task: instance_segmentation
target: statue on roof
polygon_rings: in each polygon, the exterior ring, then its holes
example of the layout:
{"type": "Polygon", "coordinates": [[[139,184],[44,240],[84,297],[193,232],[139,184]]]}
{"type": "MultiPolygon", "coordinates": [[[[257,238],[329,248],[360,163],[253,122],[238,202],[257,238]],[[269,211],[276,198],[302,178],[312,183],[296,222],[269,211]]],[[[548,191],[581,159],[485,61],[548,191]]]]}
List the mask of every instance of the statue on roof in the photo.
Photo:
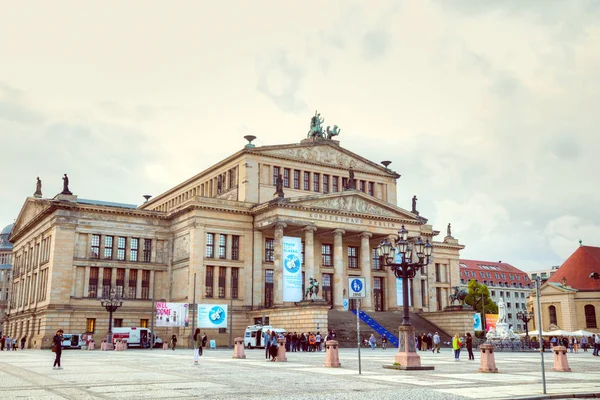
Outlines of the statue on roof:
{"type": "Polygon", "coordinates": [[[346,185],[344,189],[345,190],[349,190],[356,189],[356,184],[354,176],[354,172],[352,168],[350,168],[349,171],[349,177],[346,185]]]}
{"type": "Polygon", "coordinates": [[[414,195],[412,199],[412,213],[417,214],[418,216],[418,212],[416,207],[417,205],[417,200],[418,200],[416,195],[414,195]]]}
{"type": "Polygon", "coordinates": [[[63,190],[61,193],[61,194],[72,195],[72,193],[69,189],[69,179],[66,173],[65,173],[63,178],[63,190]]]}
{"type": "Polygon", "coordinates": [[[451,237],[452,236],[451,231],[451,223],[449,223],[447,227],[447,237],[451,237]]]}
{"type": "Polygon", "coordinates": [[[339,135],[340,131],[340,130],[337,125],[333,125],[333,130],[330,130],[330,126],[327,126],[326,132],[327,134],[327,139],[332,139],[333,136],[335,136],[339,135]]]}
{"type": "Polygon", "coordinates": [[[283,179],[281,174],[279,174],[276,179],[276,190],[275,195],[280,198],[283,198],[284,196],[283,185],[283,179]]]}
{"type": "Polygon", "coordinates": [[[36,190],[33,197],[40,198],[42,197],[42,190],[41,192],[42,187],[42,183],[39,177],[37,177],[36,188],[36,190]]]}
{"type": "Polygon", "coordinates": [[[307,137],[310,138],[322,138],[325,136],[322,129],[322,124],[324,120],[325,119],[321,118],[321,114],[316,111],[315,110],[315,114],[312,118],[311,116],[310,129],[307,137]]]}

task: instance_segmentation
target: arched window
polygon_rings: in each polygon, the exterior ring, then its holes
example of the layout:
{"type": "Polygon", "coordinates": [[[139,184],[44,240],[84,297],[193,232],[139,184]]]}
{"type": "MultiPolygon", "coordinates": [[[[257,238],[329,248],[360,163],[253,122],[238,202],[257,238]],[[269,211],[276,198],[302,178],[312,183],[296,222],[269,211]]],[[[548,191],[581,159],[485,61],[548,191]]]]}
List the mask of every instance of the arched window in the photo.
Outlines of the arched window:
{"type": "Polygon", "coordinates": [[[558,325],[557,324],[557,322],[556,307],[552,305],[550,306],[549,307],[549,316],[550,324],[558,325]]]}
{"type": "Polygon", "coordinates": [[[595,307],[592,305],[587,304],[584,308],[586,324],[586,328],[597,328],[597,325],[595,311],[595,307]]]}

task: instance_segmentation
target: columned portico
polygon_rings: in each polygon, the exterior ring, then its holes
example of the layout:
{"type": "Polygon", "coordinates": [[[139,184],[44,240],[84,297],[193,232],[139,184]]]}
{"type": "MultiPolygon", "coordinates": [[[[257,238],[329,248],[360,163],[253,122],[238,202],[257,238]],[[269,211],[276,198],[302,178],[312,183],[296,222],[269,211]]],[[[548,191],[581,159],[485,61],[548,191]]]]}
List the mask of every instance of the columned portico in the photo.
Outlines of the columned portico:
{"type": "Polygon", "coordinates": [[[283,230],[288,225],[282,222],[278,222],[274,224],[274,257],[273,268],[274,270],[273,275],[274,307],[283,306],[283,289],[282,285],[283,273],[282,269],[283,265],[283,230]]]}
{"type": "Polygon", "coordinates": [[[334,309],[343,309],[343,305],[344,291],[346,287],[347,276],[346,269],[344,266],[343,249],[343,245],[342,238],[346,231],[342,229],[336,229],[333,231],[334,239],[333,253],[334,275],[334,290],[333,303],[334,309]]]}
{"type": "Polygon", "coordinates": [[[362,301],[362,308],[369,312],[373,310],[372,302],[373,296],[373,285],[371,264],[370,239],[373,235],[369,232],[364,232],[360,234],[361,243],[360,254],[360,261],[361,275],[365,278],[366,292],[366,297],[362,301]]]}
{"type": "Polygon", "coordinates": [[[302,229],[305,233],[304,248],[305,280],[305,287],[308,288],[310,284],[309,283],[309,278],[312,277],[316,278],[319,284],[321,280],[320,275],[320,269],[318,264],[315,269],[314,254],[314,232],[318,229],[313,225],[309,225],[302,229]]]}

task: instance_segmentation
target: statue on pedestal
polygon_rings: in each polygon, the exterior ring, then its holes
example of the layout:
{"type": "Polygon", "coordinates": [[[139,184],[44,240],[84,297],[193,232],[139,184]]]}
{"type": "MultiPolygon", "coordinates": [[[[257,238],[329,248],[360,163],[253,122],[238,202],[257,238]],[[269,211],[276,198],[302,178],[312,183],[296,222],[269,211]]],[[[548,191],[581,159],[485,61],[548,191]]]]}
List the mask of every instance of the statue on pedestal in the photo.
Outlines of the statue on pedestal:
{"type": "Polygon", "coordinates": [[[72,193],[69,189],[69,179],[66,173],[65,173],[63,178],[63,190],[61,193],[61,194],[72,195],[72,193]]]}
{"type": "Polygon", "coordinates": [[[36,190],[34,194],[34,197],[41,198],[42,196],[42,190],[41,192],[42,187],[42,183],[39,177],[37,177],[36,188],[36,190]]]}
{"type": "Polygon", "coordinates": [[[305,300],[312,300],[316,299],[317,296],[319,291],[319,284],[317,280],[312,277],[309,277],[309,285],[305,292],[304,297],[305,300]]]}
{"type": "Polygon", "coordinates": [[[345,190],[349,190],[356,189],[356,187],[354,171],[350,167],[349,173],[349,177],[345,188],[343,189],[345,190]]]}
{"type": "Polygon", "coordinates": [[[275,195],[280,198],[283,198],[284,196],[283,185],[283,179],[281,174],[279,174],[276,179],[276,190],[275,195]]]}
{"type": "Polygon", "coordinates": [[[447,227],[447,237],[452,237],[451,230],[451,223],[449,223],[447,227]]]}

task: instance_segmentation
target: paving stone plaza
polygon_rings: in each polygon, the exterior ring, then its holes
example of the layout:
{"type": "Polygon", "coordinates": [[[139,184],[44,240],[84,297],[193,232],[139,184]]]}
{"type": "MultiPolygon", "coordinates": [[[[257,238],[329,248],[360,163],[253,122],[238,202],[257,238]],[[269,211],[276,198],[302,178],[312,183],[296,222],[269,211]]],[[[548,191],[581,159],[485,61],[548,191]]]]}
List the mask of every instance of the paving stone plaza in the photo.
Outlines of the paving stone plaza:
{"type": "MultiPolygon", "coordinates": [[[[443,349],[439,355],[421,351],[423,365],[435,365],[435,371],[399,371],[383,369],[381,365],[393,363],[395,349],[361,349],[362,375],[358,374],[357,349],[340,349],[341,368],[323,368],[325,353],[287,353],[288,363],[265,362],[264,350],[246,350],[247,359],[242,360],[230,358],[234,351],[226,349],[206,350],[198,366],[193,365],[193,351],[188,349],[166,350],[131,350],[120,352],[65,350],[62,356],[63,370],[52,370],[53,354],[47,350],[31,350],[8,352],[0,352],[0,399],[162,399],[185,398],[230,399],[426,399],[458,399],[543,398],[542,390],[539,353],[496,353],[497,374],[479,374],[479,353],[474,361],[463,360],[455,363],[450,349],[443,349]]],[[[545,354],[547,394],[553,398],[565,398],[572,394],[596,393],[600,398],[600,358],[594,357],[589,353],[569,354],[570,373],[552,372],[552,352],[545,354]]]]}

